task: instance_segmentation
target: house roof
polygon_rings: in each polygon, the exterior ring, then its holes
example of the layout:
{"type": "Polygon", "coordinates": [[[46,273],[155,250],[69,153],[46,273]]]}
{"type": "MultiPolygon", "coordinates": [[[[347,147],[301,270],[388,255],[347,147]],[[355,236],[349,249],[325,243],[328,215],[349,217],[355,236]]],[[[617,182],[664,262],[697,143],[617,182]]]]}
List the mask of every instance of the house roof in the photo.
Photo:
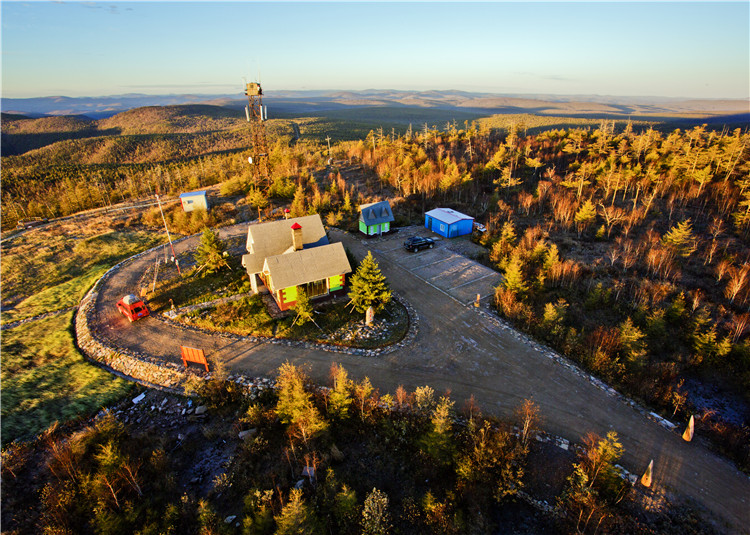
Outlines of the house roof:
{"type": "Polygon", "coordinates": [[[331,244],[266,258],[263,270],[268,272],[272,292],[293,286],[297,286],[351,272],[351,268],[342,243],[338,242],[331,244]]]}
{"type": "Polygon", "coordinates": [[[458,221],[465,220],[471,220],[475,219],[472,217],[448,208],[436,208],[424,214],[447,224],[452,224],[458,221]]]}
{"type": "Polygon", "coordinates": [[[184,197],[201,196],[206,196],[207,191],[205,190],[201,190],[203,191],[196,191],[183,193],[178,197],[182,198],[184,197]]]}
{"type": "Polygon", "coordinates": [[[394,221],[394,217],[388,200],[379,202],[362,205],[360,207],[361,214],[360,218],[367,226],[394,221]]]}
{"type": "Polygon", "coordinates": [[[328,244],[328,240],[320,216],[316,214],[314,215],[268,222],[249,226],[246,245],[248,254],[242,256],[242,262],[249,274],[260,273],[263,269],[265,258],[282,254],[294,249],[292,226],[297,225],[302,226],[302,236],[303,250],[328,244]]]}

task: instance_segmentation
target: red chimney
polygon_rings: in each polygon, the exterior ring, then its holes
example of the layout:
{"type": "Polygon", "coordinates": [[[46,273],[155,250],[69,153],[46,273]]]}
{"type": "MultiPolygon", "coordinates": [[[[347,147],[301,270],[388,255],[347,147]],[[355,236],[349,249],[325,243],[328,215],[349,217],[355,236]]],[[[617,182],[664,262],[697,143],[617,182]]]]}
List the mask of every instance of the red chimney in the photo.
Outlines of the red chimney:
{"type": "Polygon", "coordinates": [[[297,221],[291,226],[292,232],[293,245],[295,251],[303,249],[302,227],[297,221]]]}

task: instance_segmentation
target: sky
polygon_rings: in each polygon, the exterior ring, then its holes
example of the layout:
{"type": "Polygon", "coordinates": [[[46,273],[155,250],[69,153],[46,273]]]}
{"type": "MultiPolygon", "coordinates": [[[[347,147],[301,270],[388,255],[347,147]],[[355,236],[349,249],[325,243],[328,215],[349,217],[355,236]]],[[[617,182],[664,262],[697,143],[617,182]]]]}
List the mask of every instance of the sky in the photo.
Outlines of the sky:
{"type": "Polygon", "coordinates": [[[16,98],[46,96],[98,96],[134,93],[159,94],[242,94],[245,81],[261,81],[265,91],[342,89],[459,90],[506,94],[653,96],[692,98],[750,98],[750,2],[581,2],[481,2],[477,3],[427,2],[298,2],[28,2],[1,0],[2,96],[16,98]]]}

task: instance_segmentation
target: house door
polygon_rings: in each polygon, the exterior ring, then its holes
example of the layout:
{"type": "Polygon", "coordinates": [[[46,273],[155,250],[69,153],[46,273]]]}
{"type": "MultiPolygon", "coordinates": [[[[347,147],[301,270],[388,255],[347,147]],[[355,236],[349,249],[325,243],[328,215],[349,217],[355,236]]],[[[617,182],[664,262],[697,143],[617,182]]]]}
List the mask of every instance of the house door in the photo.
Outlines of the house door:
{"type": "Polygon", "coordinates": [[[426,222],[425,227],[431,230],[432,228],[432,218],[429,216],[426,217],[426,222]]]}

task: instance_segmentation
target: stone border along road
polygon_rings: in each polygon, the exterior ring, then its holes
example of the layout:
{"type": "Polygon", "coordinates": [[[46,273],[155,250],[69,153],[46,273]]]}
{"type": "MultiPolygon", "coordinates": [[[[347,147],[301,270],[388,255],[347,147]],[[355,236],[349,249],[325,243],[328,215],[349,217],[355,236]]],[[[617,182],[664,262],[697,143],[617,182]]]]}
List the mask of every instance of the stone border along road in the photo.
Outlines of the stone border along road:
{"type": "MultiPolygon", "coordinates": [[[[223,360],[231,373],[254,377],[272,377],[284,361],[304,367],[314,381],[327,385],[331,363],[343,363],[353,380],[368,376],[381,392],[394,392],[399,385],[411,390],[428,384],[438,392],[449,391],[459,405],[472,394],[486,413],[509,418],[524,399],[531,398],[539,405],[545,431],[575,442],[590,430],[602,436],[615,429],[626,451],[620,463],[633,473],[642,474],[650,460],[654,460],[654,486],[693,499],[713,513],[722,524],[719,529],[733,533],[747,533],[750,522],[750,479],[725,459],[715,454],[697,437],[691,444],[681,440],[679,428],[671,431],[663,420],[625,398],[558,355],[528,339],[488,312],[459,304],[455,298],[418,277],[399,263],[399,248],[379,251],[380,240],[363,240],[333,229],[331,238],[340,240],[359,258],[371,249],[394,290],[411,302],[421,321],[413,343],[376,358],[331,352],[312,347],[292,347],[264,340],[235,339],[193,331],[152,317],[130,324],[118,313],[114,305],[125,293],[131,293],[145,269],[153,262],[155,253],[148,251],[123,262],[105,274],[79,306],[77,326],[84,338],[79,344],[86,353],[86,345],[114,360],[121,359],[143,363],[129,368],[141,381],[177,388],[186,377],[179,356],[179,344],[205,349],[207,356],[223,360]]],[[[198,234],[174,243],[178,253],[195,248],[200,240],[198,234]]],[[[247,232],[246,223],[219,230],[222,239],[247,232]]]]}

